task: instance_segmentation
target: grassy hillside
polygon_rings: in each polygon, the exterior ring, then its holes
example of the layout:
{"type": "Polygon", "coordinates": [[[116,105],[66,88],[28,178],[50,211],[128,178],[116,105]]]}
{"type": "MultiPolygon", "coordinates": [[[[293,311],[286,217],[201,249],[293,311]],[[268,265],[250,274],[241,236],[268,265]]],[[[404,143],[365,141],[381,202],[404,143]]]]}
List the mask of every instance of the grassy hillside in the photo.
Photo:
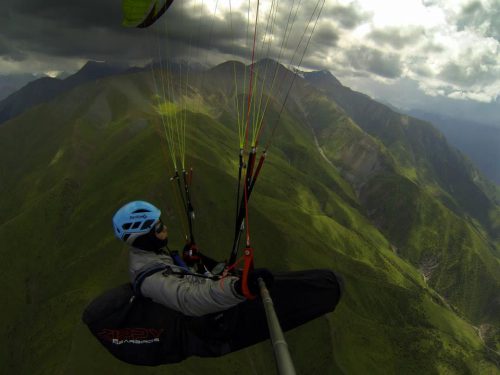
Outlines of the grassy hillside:
{"type": "MultiPolygon", "coordinates": [[[[1,311],[0,334],[10,342],[0,354],[0,372],[22,374],[186,374],[205,373],[274,374],[272,354],[269,342],[217,359],[190,359],[180,364],[155,368],[142,368],[119,363],[100,347],[79,319],[87,302],[103,291],[127,280],[127,249],[112,237],[111,216],[116,209],[131,199],[148,199],[161,207],[170,230],[173,247],[182,245],[182,231],[169,178],[172,174],[159,137],[159,120],[151,104],[153,93],[148,74],[134,74],[87,83],[2,125],[0,133],[0,237],[5,245],[0,252],[0,263],[6,265],[1,277],[3,301],[9,301],[1,311]]],[[[270,155],[252,199],[251,226],[257,264],[277,271],[325,267],[334,269],[345,277],[346,292],[336,311],[287,333],[293,358],[300,374],[500,374],[473,325],[459,316],[447,302],[427,284],[416,266],[395,253],[390,224],[375,226],[358,196],[359,186],[347,179],[319,151],[310,128],[292,112],[285,113],[270,155]]],[[[237,131],[227,120],[234,117],[227,105],[215,105],[224,94],[221,84],[218,96],[204,95],[205,101],[188,108],[188,161],[195,169],[193,198],[197,214],[195,229],[200,246],[215,257],[226,258],[232,239],[238,148],[237,131]]],[[[379,141],[363,132],[353,121],[334,111],[325,131],[343,125],[347,138],[351,128],[371,147],[381,150],[380,171],[397,167],[397,162],[379,141]]],[[[483,255],[482,239],[474,237],[471,254],[483,255]]],[[[368,203],[383,184],[376,179],[366,195],[368,203]]],[[[429,206],[445,210],[439,201],[428,194],[429,206]]],[[[488,316],[481,303],[471,316],[488,316]]],[[[487,258],[492,267],[490,273],[498,269],[498,258],[487,258]]],[[[417,236],[423,226],[417,226],[404,237],[417,236]]],[[[496,287],[491,276],[483,281],[492,288],[496,287]]],[[[460,241],[453,229],[449,240],[460,241]]],[[[344,137],[337,136],[334,149],[344,137]]],[[[440,223],[428,223],[430,230],[440,223]]]]}
{"type": "MultiPolygon", "coordinates": [[[[428,283],[440,293],[458,312],[478,325],[499,324],[500,307],[498,303],[500,279],[498,233],[499,207],[488,185],[465,158],[449,146],[443,136],[429,124],[397,113],[365,96],[342,86],[330,75],[325,78],[319,73],[308,78],[327,97],[333,99],[341,109],[340,113],[327,99],[314,96],[307,102],[308,118],[326,155],[340,167],[343,175],[358,187],[359,198],[367,216],[384,234],[398,254],[419,269],[428,283]]],[[[490,339],[498,343],[498,331],[490,339]]]]}

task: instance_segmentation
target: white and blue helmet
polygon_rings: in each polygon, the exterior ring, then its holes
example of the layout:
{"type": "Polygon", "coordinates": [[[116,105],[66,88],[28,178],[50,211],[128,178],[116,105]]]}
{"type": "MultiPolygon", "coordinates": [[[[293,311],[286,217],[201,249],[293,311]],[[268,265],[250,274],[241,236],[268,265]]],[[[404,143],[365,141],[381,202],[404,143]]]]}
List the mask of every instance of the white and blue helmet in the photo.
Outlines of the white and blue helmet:
{"type": "Polygon", "coordinates": [[[161,211],[153,205],[145,201],[132,201],[120,208],[113,217],[113,225],[116,237],[130,245],[133,243],[136,238],[150,231],[160,219],[161,211]]]}

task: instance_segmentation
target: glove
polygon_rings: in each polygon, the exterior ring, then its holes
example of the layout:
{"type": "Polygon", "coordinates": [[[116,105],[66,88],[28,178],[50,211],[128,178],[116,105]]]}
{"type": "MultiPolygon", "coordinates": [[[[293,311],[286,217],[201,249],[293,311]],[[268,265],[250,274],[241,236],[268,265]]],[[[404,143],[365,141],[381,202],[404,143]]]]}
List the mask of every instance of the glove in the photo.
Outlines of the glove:
{"type": "MultiPolygon", "coordinates": [[[[267,287],[267,288],[271,288],[274,282],[274,277],[272,273],[267,269],[263,268],[258,268],[260,269],[255,269],[249,273],[248,278],[248,287],[250,291],[253,295],[259,295],[260,289],[258,282],[258,278],[262,278],[267,287]]],[[[242,279],[239,279],[234,285],[236,292],[243,296],[242,287],[242,279]]]]}
{"type": "Polygon", "coordinates": [[[187,243],[184,247],[183,250],[183,254],[182,256],[184,261],[187,265],[191,267],[192,266],[200,261],[200,255],[198,249],[196,245],[191,243],[187,243]]]}

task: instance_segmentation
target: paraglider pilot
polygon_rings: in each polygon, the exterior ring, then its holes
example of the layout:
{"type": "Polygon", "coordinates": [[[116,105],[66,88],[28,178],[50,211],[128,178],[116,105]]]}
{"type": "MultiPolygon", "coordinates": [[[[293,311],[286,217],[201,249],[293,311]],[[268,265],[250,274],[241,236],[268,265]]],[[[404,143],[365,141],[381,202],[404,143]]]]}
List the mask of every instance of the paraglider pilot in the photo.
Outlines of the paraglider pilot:
{"type": "MultiPolygon", "coordinates": [[[[155,302],[188,316],[200,316],[228,309],[244,301],[242,290],[241,279],[236,276],[228,276],[217,280],[186,274],[187,265],[192,266],[196,265],[204,270],[203,274],[208,275],[217,262],[199,252],[193,253],[193,249],[186,247],[183,253],[183,260],[176,262],[179,258],[164,251],[168,243],[168,227],[160,220],[161,211],[153,205],[144,201],[134,201],[125,205],[117,211],[113,218],[113,224],[116,236],[130,246],[129,259],[129,274],[132,284],[141,278],[141,274],[146,276],[142,281],[139,292],[143,296],[151,299],[155,302]],[[163,266],[163,272],[158,272],[163,266]]],[[[257,269],[249,274],[248,285],[253,294],[258,294],[258,286],[257,279],[262,277],[268,286],[272,286],[273,276],[267,269],[257,269]]]]}
{"type": "MultiPolygon", "coordinates": [[[[262,298],[246,299],[242,292],[242,278],[232,275],[218,278],[212,266],[218,263],[186,246],[183,259],[167,249],[168,229],[160,220],[161,211],[146,201],[133,201],[120,208],[113,217],[115,235],[130,246],[129,259],[129,272],[130,282],[107,291],[91,301],[83,313],[82,320],[101,344],[116,358],[131,364],[153,366],[181,361],[191,356],[216,357],[240,350],[270,338],[263,302],[262,298]],[[192,266],[199,266],[195,273],[192,266]]],[[[267,269],[256,269],[249,272],[247,285],[253,295],[259,295],[258,280],[262,279],[268,286],[283,331],[289,330],[334,310],[341,297],[341,282],[332,270],[324,269],[296,271],[272,274],[267,269]]]]}

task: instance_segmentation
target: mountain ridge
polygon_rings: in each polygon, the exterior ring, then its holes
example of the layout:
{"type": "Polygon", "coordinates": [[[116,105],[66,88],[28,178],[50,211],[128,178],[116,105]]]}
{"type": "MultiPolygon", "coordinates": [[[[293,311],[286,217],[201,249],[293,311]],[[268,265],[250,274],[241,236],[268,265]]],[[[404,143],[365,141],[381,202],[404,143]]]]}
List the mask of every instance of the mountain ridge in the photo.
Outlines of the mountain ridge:
{"type": "Polygon", "coordinates": [[[430,113],[419,110],[412,110],[407,112],[414,117],[433,123],[439,130],[443,132],[448,140],[470,158],[479,168],[485,175],[498,185],[500,182],[500,169],[496,161],[500,159],[500,129],[492,125],[486,125],[479,123],[475,123],[437,114],[430,113]]]}
{"type": "MultiPolygon", "coordinates": [[[[358,124],[376,139],[371,146],[372,154],[386,155],[386,168],[375,169],[371,175],[361,175],[361,182],[365,187],[358,192],[367,210],[367,214],[388,237],[400,251],[405,248],[401,254],[417,267],[421,267],[431,259],[438,259],[446,256],[447,252],[455,253],[454,245],[442,243],[437,247],[421,243],[418,239],[423,233],[411,234],[415,227],[421,227],[425,234],[424,238],[436,238],[439,244],[438,236],[430,234],[427,222],[432,216],[424,211],[441,212],[438,217],[446,217],[440,205],[451,211],[449,219],[458,225],[457,230],[469,233],[471,242],[483,235],[473,220],[469,215],[484,223],[492,238],[482,244],[481,256],[490,256],[498,253],[498,220],[494,219],[490,222],[490,215],[498,215],[498,205],[492,192],[485,191],[487,183],[479,178],[473,168],[459,153],[448,147],[443,136],[427,123],[416,121],[396,113],[384,105],[378,104],[365,95],[353,92],[347,88],[337,86],[333,88],[323,86],[323,80],[316,82],[325,94],[333,98],[352,117],[356,124],[346,125],[352,128],[358,124]],[[409,189],[407,194],[414,190],[408,203],[416,199],[425,202],[410,209],[411,204],[405,204],[405,194],[401,195],[401,189],[409,189]],[[419,166],[427,166],[428,172],[424,174],[407,173],[423,169],[419,166]],[[427,219],[416,226],[414,220],[424,214],[427,219]],[[393,160],[403,161],[403,168],[391,166],[393,160]],[[430,201],[430,197],[436,197],[441,202],[436,206],[430,201]],[[364,118],[362,113],[370,113],[366,108],[370,108],[373,115],[364,118]],[[460,192],[464,190],[468,192],[478,191],[476,196],[460,192]],[[472,219],[472,227],[468,229],[466,223],[472,219]],[[394,191],[392,196],[384,194],[384,191],[394,191]],[[405,220],[401,220],[402,213],[407,215],[405,220]],[[410,130],[411,137],[403,136],[410,130]],[[443,168],[443,161],[447,161],[447,167],[443,168]],[[411,155],[419,155],[420,161],[411,155]],[[458,201],[449,200],[451,196],[458,201]],[[400,236],[405,233],[409,237],[400,236]],[[408,227],[409,222],[414,223],[408,227]]],[[[343,156],[339,152],[338,142],[343,138],[339,135],[335,141],[335,154],[329,153],[332,160],[342,161],[343,156]]],[[[436,278],[429,282],[439,290],[439,269],[435,266],[436,278]]],[[[353,167],[352,158],[341,163],[349,172],[353,167]]],[[[321,112],[316,110],[314,115],[316,124],[322,123],[321,112]]],[[[492,289],[491,301],[485,304],[499,307],[494,301],[496,294],[492,289]]],[[[485,272],[498,281],[494,270],[485,272]]],[[[484,264],[496,263],[495,259],[491,259],[484,264]]],[[[356,145],[355,141],[350,140],[347,145],[356,145]]],[[[358,151],[357,155],[367,155],[362,151],[358,151]]],[[[490,319],[495,319],[496,314],[490,314],[490,319]]]]}
{"type": "MultiPolygon", "coordinates": [[[[308,79],[317,87],[323,90],[341,106],[352,119],[366,131],[380,139],[390,148],[399,153],[399,158],[403,157],[407,168],[413,169],[416,162],[432,168],[427,175],[414,176],[410,175],[410,178],[416,178],[426,183],[437,184],[446,191],[456,189],[453,185],[453,176],[449,176],[445,182],[440,175],[452,167],[456,169],[456,173],[462,173],[459,181],[468,180],[469,186],[467,190],[476,196],[475,202],[485,200],[481,191],[475,190],[474,178],[469,175],[469,171],[463,174],[461,166],[465,162],[461,156],[449,147],[443,135],[430,124],[419,120],[396,113],[390,108],[373,100],[364,94],[358,93],[343,86],[336,86],[336,89],[326,88],[323,80],[308,79]],[[444,154],[450,155],[447,160],[448,168],[443,167],[440,158],[436,158],[431,155],[426,157],[422,150],[426,148],[425,142],[433,142],[431,148],[442,149],[444,154]],[[402,146],[396,143],[403,135],[405,138],[402,150],[397,148],[402,146]],[[422,157],[417,161],[412,154],[415,149],[422,157]],[[372,113],[377,115],[364,115],[372,113]]],[[[467,202],[471,198],[464,192],[462,197],[459,197],[462,206],[467,206],[467,202]]],[[[474,214],[474,207],[469,207],[469,213],[478,218],[478,213],[474,214]]],[[[491,194],[487,199],[496,199],[491,194]]],[[[486,180],[481,182],[483,186],[487,184],[486,180]]],[[[483,223],[487,221],[483,217],[483,223]]]]}
{"type": "Polygon", "coordinates": [[[83,67],[74,74],[63,79],[47,77],[43,77],[32,81],[0,101],[0,125],[8,120],[21,114],[25,111],[35,106],[49,101],[58,95],[60,95],[83,83],[93,81],[97,79],[125,72],[129,68],[120,66],[113,65],[102,62],[88,61],[83,67]]]}

